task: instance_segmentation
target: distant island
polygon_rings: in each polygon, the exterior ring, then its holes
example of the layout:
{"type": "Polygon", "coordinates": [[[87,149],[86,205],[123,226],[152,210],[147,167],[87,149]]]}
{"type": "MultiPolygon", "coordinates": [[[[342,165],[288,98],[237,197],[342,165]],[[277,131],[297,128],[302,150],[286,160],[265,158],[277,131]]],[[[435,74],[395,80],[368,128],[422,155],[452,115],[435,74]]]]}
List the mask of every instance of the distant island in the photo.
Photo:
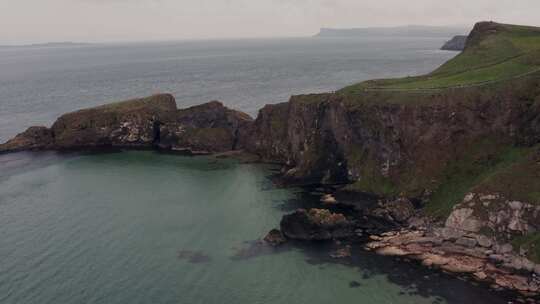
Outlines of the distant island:
{"type": "Polygon", "coordinates": [[[47,43],[26,44],[12,45],[0,45],[0,48],[22,48],[20,47],[29,48],[41,48],[45,47],[49,48],[62,47],[71,47],[84,46],[91,45],[91,43],[68,42],[49,42],[47,43]]]}
{"type": "Polygon", "coordinates": [[[432,37],[437,37],[446,36],[451,37],[468,32],[468,30],[464,27],[425,26],[417,25],[408,25],[410,26],[388,27],[378,27],[356,28],[345,28],[341,29],[335,28],[321,28],[319,33],[314,36],[316,37],[340,37],[385,36],[432,37]]]}

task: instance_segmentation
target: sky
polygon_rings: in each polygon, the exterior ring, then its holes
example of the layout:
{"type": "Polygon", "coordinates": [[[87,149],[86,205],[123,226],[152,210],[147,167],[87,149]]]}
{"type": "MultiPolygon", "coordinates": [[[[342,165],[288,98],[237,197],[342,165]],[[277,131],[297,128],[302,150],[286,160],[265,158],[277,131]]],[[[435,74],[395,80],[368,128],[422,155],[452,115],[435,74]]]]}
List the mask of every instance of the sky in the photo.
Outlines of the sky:
{"type": "Polygon", "coordinates": [[[315,35],[321,27],[345,28],[378,26],[421,25],[457,25],[472,26],[476,21],[487,20],[517,24],[540,25],[540,0],[328,0],[0,0],[0,44],[17,44],[65,41],[84,42],[109,42],[228,38],[267,37],[294,37],[315,35]]]}

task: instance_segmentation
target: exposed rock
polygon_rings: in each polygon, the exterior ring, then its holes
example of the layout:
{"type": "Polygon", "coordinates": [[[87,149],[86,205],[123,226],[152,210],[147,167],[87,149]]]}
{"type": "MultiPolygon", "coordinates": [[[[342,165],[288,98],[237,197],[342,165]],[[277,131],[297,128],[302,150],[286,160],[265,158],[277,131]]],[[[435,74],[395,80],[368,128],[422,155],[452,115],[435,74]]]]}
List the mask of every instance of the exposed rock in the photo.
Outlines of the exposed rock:
{"type": "Polygon", "coordinates": [[[57,119],[50,129],[43,127],[32,127],[4,144],[0,145],[0,152],[9,152],[25,150],[107,148],[111,147],[132,148],[147,148],[156,147],[193,154],[201,154],[223,152],[238,149],[239,135],[241,129],[248,129],[253,120],[246,114],[226,108],[220,103],[216,101],[186,109],[178,110],[173,96],[165,94],[139,99],[135,99],[77,111],[63,115],[57,119]]]}
{"type": "Polygon", "coordinates": [[[326,194],[322,196],[321,201],[322,203],[330,205],[338,203],[337,202],[337,201],[333,195],[329,194],[326,194]]]}
{"type": "Polygon", "coordinates": [[[474,210],[470,208],[460,208],[454,210],[448,218],[445,225],[446,227],[471,232],[478,232],[481,227],[481,223],[478,219],[473,216],[474,210]]]}
{"type": "Polygon", "coordinates": [[[346,219],[344,215],[337,213],[333,213],[324,209],[311,209],[307,211],[304,209],[300,209],[293,213],[283,217],[280,224],[282,233],[288,238],[299,240],[321,240],[340,239],[352,236],[354,235],[354,227],[353,223],[346,219]]]}
{"type": "Polygon", "coordinates": [[[476,239],[479,245],[483,247],[489,248],[491,247],[493,243],[491,239],[489,237],[482,235],[478,235],[477,234],[476,239]]]}
{"type": "MultiPolygon", "coordinates": [[[[454,243],[445,242],[443,243],[435,241],[436,238],[426,237],[424,232],[418,231],[396,231],[380,236],[374,236],[371,241],[364,247],[381,255],[404,257],[413,260],[418,260],[425,266],[439,268],[444,271],[458,275],[466,274],[475,280],[492,283],[495,287],[518,291],[526,295],[537,295],[538,289],[538,284],[533,274],[536,266],[525,258],[506,253],[497,255],[486,255],[481,249],[474,247],[476,243],[476,237],[461,237],[454,243]],[[498,263],[504,263],[505,268],[498,267],[498,263]]],[[[507,246],[495,246],[506,249],[507,246]]]]}
{"type": "Polygon", "coordinates": [[[13,152],[27,150],[41,150],[50,149],[54,144],[54,136],[53,132],[49,129],[45,127],[30,127],[24,132],[18,135],[4,144],[0,145],[0,152],[13,152]]]}
{"type": "Polygon", "coordinates": [[[477,244],[478,243],[476,239],[474,238],[464,237],[462,237],[456,240],[456,244],[466,247],[470,248],[474,248],[477,244]]]}
{"type": "Polygon", "coordinates": [[[398,223],[403,224],[408,220],[414,215],[415,209],[412,203],[408,199],[404,198],[400,198],[395,200],[382,200],[378,202],[378,207],[374,209],[371,213],[371,215],[383,218],[390,222],[394,222],[398,223]]]}
{"type": "Polygon", "coordinates": [[[274,246],[278,246],[281,245],[287,241],[279,229],[273,229],[264,237],[264,241],[270,245],[274,246]]]}
{"type": "Polygon", "coordinates": [[[460,51],[464,50],[468,36],[464,35],[458,35],[456,36],[455,36],[450,40],[445,43],[441,48],[441,50],[456,51],[460,51]]]}

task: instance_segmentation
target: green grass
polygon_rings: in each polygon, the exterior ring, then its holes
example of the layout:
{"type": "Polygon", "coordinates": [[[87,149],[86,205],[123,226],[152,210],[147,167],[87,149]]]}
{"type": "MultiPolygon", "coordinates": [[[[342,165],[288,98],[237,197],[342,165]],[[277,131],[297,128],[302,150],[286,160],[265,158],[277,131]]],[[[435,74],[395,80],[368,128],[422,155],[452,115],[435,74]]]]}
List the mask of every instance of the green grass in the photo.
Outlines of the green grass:
{"type": "Polygon", "coordinates": [[[540,28],[498,24],[496,33],[481,33],[474,36],[464,51],[431,73],[426,75],[393,79],[371,80],[343,88],[339,92],[345,94],[359,94],[366,91],[381,90],[411,91],[418,90],[440,90],[450,88],[457,88],[465,86],[475,86],[502,81],[523,76],[540,70],[540,28]]]}
{"type": "Polygon", "coordinates": [[[432,216],[442,218],[446,217],[451,213],[452,209],[456,204],[460,203],[464,196],[475,187],[515,164],[521,160],[523,160],[530,150],[530,148],[520,148],[497,143],[493,140],[486,138],[483,142],[477,143],[464,150],[462,156],[449,164],[443,172],[439,184],[425,208],[426,213],[432,216]]]}
{"type": "Polygon", "coordinates": [[[532,233],[522,236],[515,238],[512,242],[513,247],[518,252],[520,248],[527,250],[527,257],[532,261],[536,263],[540,263],[540,233],[532,233]]]}

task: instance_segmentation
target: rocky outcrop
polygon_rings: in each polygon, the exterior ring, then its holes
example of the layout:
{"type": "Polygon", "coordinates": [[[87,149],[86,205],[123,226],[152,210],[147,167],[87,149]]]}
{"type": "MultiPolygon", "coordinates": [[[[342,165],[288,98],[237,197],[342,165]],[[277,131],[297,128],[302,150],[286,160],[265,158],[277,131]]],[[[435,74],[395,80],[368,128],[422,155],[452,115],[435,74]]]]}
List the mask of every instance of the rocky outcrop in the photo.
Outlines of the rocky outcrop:
{"type": "Polygon", "coordinates": [[[466,43],[468,36],[464,35],[459,35],[455,36],[450,40],[445,43],[441,48],[441,50],[454,51],[461,51],[465,49],[466,43]]]}
{"type": "Polygon", "coordinates": [[[248,127],[252,120],[247,114],[228,109],[219,102],[215,101],[191,108],[178,110],[173,96],[166,94],[131,100],[77,111],[63,115],[49,129],[45,127],[33,127],[18,135],[13,139],[0,146],[0,152],[7,152],[25,150],[42,150],[49,149],[60,150],[69,149],[108,148],[157,148],[185,152],[190,154],[223,152],[238,149],[239,131],[248,127]]]}
{"type": "Polygon", "coordinates": [[[348,238],[354,235],[354,224],[342,214],[338,213],[334,213],[325,209],[311,209],[308,211],[304,209],[300,209],[293,213],[284,216],[281,221],[281,231],[285,237],[296,240],[313,241],[319,241],[348,238]]]}
{"type": "Polygon", "coordinates": [[[158,143],[158,147],[166,149],[171,149],[177,151],[188,151],[192,153],[208,153],[228,151],[238,149],[239,133],[243,130],[249,127],[252,122],[252,118],[248,115],[244,113],[226,108],[219,101],[213,101],[205,104],[183,109],[177,111],[174,120],[162,123],[159,128],[160,132],[160,137],[158,143]]]}
{"type": "Polygon", "coordinates": [[[467,275],[472,279],[491,284],[493,288],[518,291],[526,296],[537,295],[540,289],[540,282],[538,278],[540,266],[523,257],[511,253],[512,247],[495,245],[488,239],[479,238],[471,234],[459,236],[442,237],[431,231],[404,230],[384,233],[380,236],[371,236],[372,241],[366,244],[366,249],[382,255],[403,257],[419,261],[424,265],[458,275],[467,275]]]}
{"type": "Polygon", "coordinates": [[[24,132],[19,134],[15,137],[4,144],[0,145],[0,152],[14,152],[28,150],[39,150],[50,149],[54,147],[54,135],[52,131],[48,128],[44,127],[30,127],[24,132]]]}

